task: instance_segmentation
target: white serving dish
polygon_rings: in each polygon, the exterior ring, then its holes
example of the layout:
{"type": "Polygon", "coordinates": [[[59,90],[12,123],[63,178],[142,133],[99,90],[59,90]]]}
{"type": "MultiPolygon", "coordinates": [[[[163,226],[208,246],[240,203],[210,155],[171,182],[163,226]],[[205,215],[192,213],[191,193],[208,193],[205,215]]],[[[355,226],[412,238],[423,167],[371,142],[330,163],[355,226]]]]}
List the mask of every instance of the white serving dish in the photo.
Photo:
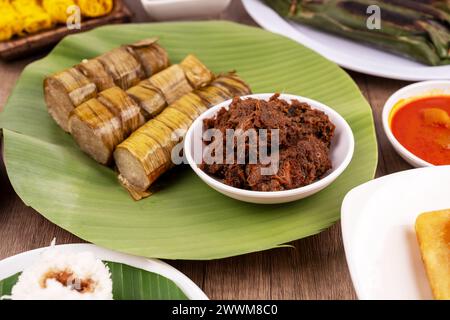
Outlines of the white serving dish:
{"type": "MultiPolygon", "coordinates": [[[[208,300],[208,298],[196,284],[182,273],[164,262],[156,259],[149,259],[117,252],[96,246],[92,244],[68,244],[66,245],[57,245],[56,248],[69,252],[77,253],[89,251],[93,253],[95,257],[104,261],[109,261],[124,264],[161,275],[173,281],[183,292],[190,300],[208,300]]],[[[22,271],[36,261],[41,253],[49,247],[44,247],[19,254],[0,261],[0,281],[22,271]]]]}
{"type": "Polygon", "coordinates": [[[232,0],[141,0],[143,6],[149,16],[156,20],[162,21],[163,20],[197,19],[207,17],[213,17],[218,15],[224,11],[228,6],[232,0]]]}
{"type": "Polygon", "coordinates": [[[426,81],[413,84],[405,87],[397,91],[392,95],[390,97],[385,104],[383,109],[382,116],[383,128],[390,142],[398,154],[406,161],[414,167],[421,167],[432,166],[434,165],[420,158],[409,151],[396,139],[391,130],[389,122],[389,117],[394,106],[402,100],[406,100],[435,95],[450,95],[450,80],[438,80],[434,81],[426,81]]]}
{"type": "MultiPolygon", "coordinates": [[[[265,204],[285,203],[301,199],[315,194],[329,185],[346,169],[352,158],[354,150],[354,137],[350,127],[343,117],[331,108],[317,101],[299,96],[287,94],[281,94],[279,98],[289,101],[293,99],[308,103],[314,108],[325,112],[336,126],[335,136],[332,141],[330,155],[333,165],[333,167],[325,177],[307,186],[290,190],[282,191],[266,192],[245,190],[229,186],[210,176],[200,169],[194,159],[199,159],[199,154],[194,155],[194,152],[201,152],[201,150],[194,150],[194,144],[198,143],[202,144],[203,122],[204,119],[213,117],[223,107],[228,108],[231,100],[226,101],[210,109],[202,114],[191,126],[186,135],[184,148],[187,161],[196,174],[206,183],[211,187],[221,193],[235,199],[247,202],[265,204]]],[[[242,97],[244,99],[248,97],[267,100],[274,94],[270,93],[264,94],[255,94],[242,97]]]]}
{"type": "Polygon", "coordinates": [[[319,53],[328,59],[336,63],[345,68],[371,75],[395,79],[413,81],[444,79],[450,79],[450,65],[438,66],[428,66],[397,55],[386,52],[361,43],[318,30],[293,22],[284,19],[260,0],[242,0],[244,6],[251,17],[261,26],[269,31],[283,35],[292,39],[319,53]]]}
{"type": "Polygon", "coordinates": [[[347,261],[354,286],[359,299],[393,300],[408,299],[433,299],[432,294],[427,278],[415,232],[415,223],[417,216],[424,212],[439,210],[450,208],[450,166],[435,166],[409,170],[385,176],[356,187],[347,194],[343,202],[341,210],[341,222],[343,239],[347,261]]]}

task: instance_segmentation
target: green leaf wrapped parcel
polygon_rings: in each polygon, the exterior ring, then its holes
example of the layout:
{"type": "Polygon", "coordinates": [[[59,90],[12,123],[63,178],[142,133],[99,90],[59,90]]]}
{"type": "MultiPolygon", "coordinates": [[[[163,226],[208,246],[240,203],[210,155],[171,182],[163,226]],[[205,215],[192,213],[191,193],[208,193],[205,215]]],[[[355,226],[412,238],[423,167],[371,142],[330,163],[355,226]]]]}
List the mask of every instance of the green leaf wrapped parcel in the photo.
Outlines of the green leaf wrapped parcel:
{"type": "Polygon", "coordinates": [[[412,59],[422,63],[434,66],[450,64],[450,0],[444,0],[357,0],[264,0],[264,2],[282,16],[297,22],[322,30],[343,36],[359,42],[363,42],[412,59]],[[378,6],[380,15],[380,28],[368,28],[368,20],[375,11],[367,8],[371,6],[378,6]]]}

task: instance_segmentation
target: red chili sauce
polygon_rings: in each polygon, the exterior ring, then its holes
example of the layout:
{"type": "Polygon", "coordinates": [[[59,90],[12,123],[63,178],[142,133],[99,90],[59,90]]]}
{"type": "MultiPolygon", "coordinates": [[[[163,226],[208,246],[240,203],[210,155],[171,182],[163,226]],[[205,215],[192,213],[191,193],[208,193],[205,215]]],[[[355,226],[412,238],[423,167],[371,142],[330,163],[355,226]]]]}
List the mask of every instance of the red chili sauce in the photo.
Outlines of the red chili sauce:
{"type": "Polygon", "coordinates": [[[450,96],[431,96],[411,101],[400,107],[391,114],[390,123],[392,132],[396,139],[407,149],[412,153],[422,159],[434,165],[450,165],[450,96]]]}

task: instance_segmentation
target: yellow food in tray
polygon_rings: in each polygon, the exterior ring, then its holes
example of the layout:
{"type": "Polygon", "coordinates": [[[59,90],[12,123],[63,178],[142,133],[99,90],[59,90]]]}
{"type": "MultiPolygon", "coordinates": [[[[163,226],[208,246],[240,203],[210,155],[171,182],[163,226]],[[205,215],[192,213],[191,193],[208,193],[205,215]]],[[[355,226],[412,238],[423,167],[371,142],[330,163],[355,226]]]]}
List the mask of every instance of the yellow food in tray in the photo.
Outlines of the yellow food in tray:
{"type": "Polygon", "coordinates": [[[76,4],[74,0],[42,0],[41,4],[42,4],[43,9],[49,14],[52,20],[56,23],[66,23],[69,16],[68,12],[68,8],[76,4]]]}
{"type": "Polygon", "coordinates": [[[425,266],[432,291],[435,298],[441,300],[450,300],[450,209],[445,210],[423,213],[417,218],[415,227],[422,256],[425,266]]]}
{"type": "Polygon", "coordinates": [[[22,22],[23,30],[28,33],[35,33],[47,29],[51,28],[54,24],[49,14],[39,5],[38,1],[28,0],[12,0],[11,2],[12,6],[17,13],[20,21],[22,22]]]}
{"type": "Polygon", "coordinates": [[[9,1],[4,0],[0,0],[0,13],[1,11],[0,20],[0,41],[8,40],[17,34],[21,34],[23,30],[23,22],[14,8],[9,1]]]}
{"type": "Polygon", "coordinates": [[[23,36],[28,34],[32,34],[55,27],[57,24],[64,25],[72,12],[67,10],[73,6],[78,6],[82,17],[87,18],[94,18],[104,16],[110,13],[114,6],[114,0],[0,0],[0,41],[5,41],[9,40],[15,36],[23,36]]]}
{"type": "Polygon", "coordinates": [[[97,17],[105,15],[111,12],[113,8],[113,0],[76,0],[77,5],[80,7],[81,12],[83,16],[90,17],[97,17]]]}

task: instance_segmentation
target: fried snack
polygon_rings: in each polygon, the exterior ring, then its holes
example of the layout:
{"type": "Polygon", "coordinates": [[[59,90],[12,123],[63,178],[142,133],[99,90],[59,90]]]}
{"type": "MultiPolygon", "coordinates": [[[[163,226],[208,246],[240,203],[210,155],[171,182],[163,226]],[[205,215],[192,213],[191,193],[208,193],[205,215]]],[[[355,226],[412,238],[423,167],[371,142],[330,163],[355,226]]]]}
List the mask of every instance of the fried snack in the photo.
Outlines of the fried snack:
{"type": "Polygon", "coordinates": [[[65,24],[67,21],[69,14],[67,13],[67,9],[71,6],[75,5],[75,4],[74,0],[42,0],[41,4],[43,8],[50,16],[54,23],[61,23],[65,24]]]}
{"type": "Polygon", "coordinates": [[[14,35],[18,35],[22,33],[23,29],[23,23],[19,16],[17,12],[11,4],[10,1],[2,0],[0,2],[0,13],[1,11],[0,20],[0,41],[4,41],[8,40],[14,36],[14,35]]]}
{"type": "Polygon", "coordinates": [[[108,14],[113,10],[114,4],[113,0],[76,0],[76,3],[80,8],[82,15],[88,17],[97,17],[104,16],[108,14]]]}
{"type": "Polygon", "coordinates": [[[442,300],[450,300],[450,209],[423,213],[417,218],[415,228],[422,256],[432,291],[435,299],[442,300]]]}
{"type": "Polygon", "coordinates": [[[12,0],[11,3],[18,15],[21,21],[24,31],[28,33],[35,33],[39,31],[51,28],[54,25],[50,15],[40,6],[36,0],[12,0]]]}

